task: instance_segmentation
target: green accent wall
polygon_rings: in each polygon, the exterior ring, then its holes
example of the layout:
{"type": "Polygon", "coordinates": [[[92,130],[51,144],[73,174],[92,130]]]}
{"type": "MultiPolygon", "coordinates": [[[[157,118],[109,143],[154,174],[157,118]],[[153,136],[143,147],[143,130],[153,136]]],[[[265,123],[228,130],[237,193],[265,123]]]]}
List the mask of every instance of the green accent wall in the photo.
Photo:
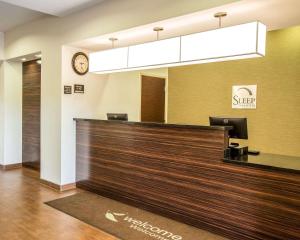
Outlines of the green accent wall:
{"type": "Polygon", "coordinates": [[[214,63],[201,64],[179,67],[169,68],[168,91],[168,123],[187,123],[191,124],[208,125],[208,116],[244,116],[248,118],[248,126],[249,140],[244,142],[249,148],[259,150],[266,153],[271,153],[295,156],[300,156],[300,26],[268,32],[267,37],[267,42],[266,57],[260,58],[214,63]],[[231,109],[232,85],[253,85],[257,84],[257,109],[231,109]]]}

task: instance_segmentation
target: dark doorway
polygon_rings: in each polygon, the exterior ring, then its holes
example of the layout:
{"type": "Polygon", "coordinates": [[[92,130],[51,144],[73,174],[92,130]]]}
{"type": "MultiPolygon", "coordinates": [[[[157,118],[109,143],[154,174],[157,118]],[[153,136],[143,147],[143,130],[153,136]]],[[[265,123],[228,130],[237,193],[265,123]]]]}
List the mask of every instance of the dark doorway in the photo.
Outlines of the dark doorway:
{"type": "Polygon", "coordinates": [[[23,166],[35,169],[36,170],[40,170],[40,109],[41,87],[41,64],[36,60],[25,62],[23,64],[23,96],[22,119],[22,162],[23,166]]]}
{"type": "Polygon", "coordinates": [[[165,78],[156,77],[148,76],[142,76],[141,80],[142,80],[141,103],[141,121],[146,122],[159,122],[164,123],[165,121],[165,78]]]}

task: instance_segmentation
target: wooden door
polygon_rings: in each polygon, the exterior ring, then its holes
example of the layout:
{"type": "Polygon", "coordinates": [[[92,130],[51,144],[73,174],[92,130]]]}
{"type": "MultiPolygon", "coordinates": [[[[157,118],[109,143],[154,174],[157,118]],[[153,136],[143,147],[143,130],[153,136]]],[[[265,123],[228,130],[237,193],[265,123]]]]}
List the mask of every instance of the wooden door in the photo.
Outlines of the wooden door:
{"type": "Polygon", "coordinates": [[[141,109],[141,121],[146,122],[161,122],[161,123],[165,122],[165,78],[154,77],[150,76],[142,76],[142,80],[141,109]]]}
{"type": "Polygon", "coordinates": [[[35,61],[23,62],[23,109],[22,134],[22,162],[23,166],[32,168],[38,170],[40,169],[40,114],[41,80],[41,65],[35,61]]]}

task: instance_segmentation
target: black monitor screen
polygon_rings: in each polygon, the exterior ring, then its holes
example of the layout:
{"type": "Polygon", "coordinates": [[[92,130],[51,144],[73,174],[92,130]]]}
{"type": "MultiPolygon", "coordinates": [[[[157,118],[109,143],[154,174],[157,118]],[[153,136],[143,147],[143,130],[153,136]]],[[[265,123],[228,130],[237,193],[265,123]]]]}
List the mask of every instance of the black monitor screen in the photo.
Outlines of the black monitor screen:
{"type": "Polygon", "coordinates": [[[110,120],[126,121],[128,121],[128,114],[120,113],[107,113],[107,119],[110,120]]]}
{"type": "Polygon", "coordinates": [[[229,137],[231,138],[244,139],[248,139],[247,124],[247,118],[241,118],[223,117],[209,117],[210,125],[213,126],[231,126],[234,128],[233,129],[229,131],[229,137]]]}

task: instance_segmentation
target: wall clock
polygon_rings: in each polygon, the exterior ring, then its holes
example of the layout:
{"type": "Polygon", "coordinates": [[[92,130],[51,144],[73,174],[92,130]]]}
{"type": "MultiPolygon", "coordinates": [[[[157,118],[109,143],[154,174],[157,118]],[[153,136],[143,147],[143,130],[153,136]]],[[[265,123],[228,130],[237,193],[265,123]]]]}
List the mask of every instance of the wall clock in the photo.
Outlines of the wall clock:
{"type": "Polygon", "coordinates": [[[86,74],[88,72],[89,66],[89,61],[88,57],[85,53],[81,52],[76,52],[78,53],[75,53],[72,59],[72,65],[73,69],[77,74],[82,75],[86,74]]]}

